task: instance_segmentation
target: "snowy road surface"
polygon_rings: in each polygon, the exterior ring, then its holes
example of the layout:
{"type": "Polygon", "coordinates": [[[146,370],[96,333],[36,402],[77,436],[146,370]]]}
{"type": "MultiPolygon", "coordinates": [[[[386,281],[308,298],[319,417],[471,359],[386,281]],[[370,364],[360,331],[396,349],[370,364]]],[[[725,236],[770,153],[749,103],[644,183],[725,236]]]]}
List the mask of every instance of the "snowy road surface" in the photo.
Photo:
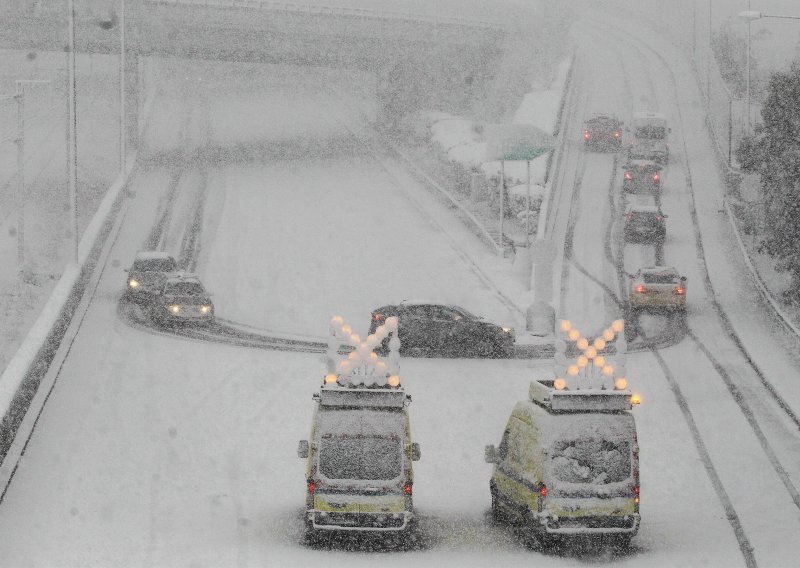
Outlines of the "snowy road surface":
{"type": "MultiPolygon", "coordinates": [[[[573,566],[610,562],[647,566],[790,566],[800,553],[798,504],[793,497],[800,465],[796,428],[760,382],[768,379],[790,407],[800,410],[796,365],[769,320],[754,308],[755,296],[741,270],[716,199],[723,193],[702,121],[700,100],[686,63],[649,35],[654,48],[594,15],[594,27],[577,22],[577,92],[568,109],[568,141],[553,234],[556,244],[572,233],[560,303],[564,314],[588,330],[619,315],[621,265],[626,270],[654,260],[647,245],[619,246],[620,176],[612,154],[584,154],[579,139],[582,116],[605,109],[624,117],[647,106],[670,116],[674,159],[665,172],[662,205],[669,217],[664,259],[689,276],[687,335],[675,346],[629,356],[629,377],[645,403],[635,410],[641,447],[642,527],[630,550],[621,554],[605,546],[544,552],[527,548],[513,531],[488,520],[490,466],[483,462],[483,445],[498,442],[512,404],[526,395],[528,380],[548,363],[519,360],[403,360],[402,379],[415,400],[410,409],[414,439],[423,446],[413,485],[423,536],[418,549],[384,552],[381,546],[308,548],[301,542],[305,463],[295,457],[296,440],[306,438],[323,365],[318,355],[249,350],[159,336],[129,327],[116,314],[127,263],[145,242],[188,256],[214,292],[220,315],[258,327],[299,334],[323,335],[329,315],[338,310],[365,332],[370,308],[409,296],[451,301],[500,320],[514,317],[452,248],[457,245],[489,269],[500,263],[392,162],[374,154],[370,136],[353,111],[363,97],[348,94],[350,77],[320,70],[272,68],[239,93],[230,87],[232,76],[253,74],[253,68],[219,65],[217,77],[205,76],[199,64],[168,78],[148,134],[151,154],[130,184],[134,197],[84,321],[0,508],[0,553],[3,565],[295,566],[326,565],[573,566]],[[725,314],[762,377],[733,340],[720,313],[725,314]],[[196,234],[186,230],[198,214],[203,219],[196,234]],[[337,82],[335,92],[320,87],[337,82]]],[[[497,277],[513,298],[523,298],[512,280],[497,277]]]]}

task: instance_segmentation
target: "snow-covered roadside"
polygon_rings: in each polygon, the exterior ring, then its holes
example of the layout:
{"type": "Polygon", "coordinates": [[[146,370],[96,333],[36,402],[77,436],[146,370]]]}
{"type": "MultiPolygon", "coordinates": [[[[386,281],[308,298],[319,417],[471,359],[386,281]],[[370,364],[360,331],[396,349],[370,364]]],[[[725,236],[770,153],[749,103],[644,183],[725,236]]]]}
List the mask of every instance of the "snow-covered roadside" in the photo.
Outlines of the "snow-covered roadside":
{"type": "MultiPolygon", "coordinates": [[[[444,113],[428,114],[426,118],[430,123],[430,134],[432,142],[439,148],[449,161],[460,164],[468,169],[479,169],[483,173],[488,184],[500,175],[500,161],[487,160],[487,143],[483,136],[483,125],[467,118],[450,116],[444,113]]],[[[559,126],[559,113],[572,62],[571,55],[562,60],[557,67],[555,77],[546,90],[532,90],[526,94],[515,113],[512,123],[520,125],[532,125],[553,135],[557,134],[559,126]]],[[[548,154],[531,161],[531,185],[541,188],[546,182],[548,154]]],[[[506,161],[504,167],[507,179],[515,179],[520,184],[527,179],[526,161],[506,161]]]]}
{"type": "MultiPolygon", "coordinates": [[[[69,247],[62,247],[61,261],[64,265],[64,270],[51,290],[41,290],[36,302],[32,302],[28,307],[28,312],[10,325],[17,323],[16,330],[21,342],[0,376],[0,416],[5,417],[3,424],[4,428],[15,421],[25,409],[12,409],[12,403],[26,377],[41,359],[51,357],[66,327],[86,284],[85,275],[92,270],[100,247],[107,236],[123,197],[122,192],[136,164],[137,151],[128,154],[126,171],[119,174],[107,190],[82,233],[77,252],[77,263],[69,261],[69,247]],[[33,323],[28,327],[30,315],[35,315],[35,309],[44,305],[33,323]]],[[[155,98],[149,92],[145,99],[140,127],[142,126],[155,98]]],[[[81,202],[82,206],[89,208],[91,202],[81,202]]]]}

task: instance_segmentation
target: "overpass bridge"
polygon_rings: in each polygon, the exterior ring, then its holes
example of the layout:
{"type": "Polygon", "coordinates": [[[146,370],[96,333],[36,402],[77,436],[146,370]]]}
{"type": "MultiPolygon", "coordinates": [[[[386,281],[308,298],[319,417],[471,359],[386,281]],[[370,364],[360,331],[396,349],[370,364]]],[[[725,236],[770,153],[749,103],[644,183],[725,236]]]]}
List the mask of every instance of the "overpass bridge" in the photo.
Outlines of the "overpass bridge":
{"type": "MultiPolygon", "coordinates": [[[[365,68],[372,70],[381,69],[393,60],[439,49],[459,49],[463,52],[487,50],[502,36],[502,28],[491,22],[452,18],[438,18],[430,15],[299,2],[278,2],[267,0],[125,0],[126,39],[127,49],[132,53],[143,55],[365,68]]],[[[0,5],[0,48],[39,51],[59,51],[65,49],[67,24],[66,0],[4,0],[0,5]]],[[[75,0],[76,49],[81,52],[116,53],[119,49],[118,33],[109,28],[116,28],[116,15],[122,0],[75,0]]]]}
{"type": "MultiPolygon", "coordinates": [[[[120,46],[118,9],[125,2],[126,67],[125,71],[126,97],[136,101],[139,78],[138,58],[142,56],[173,57],[364,69],[377,75],[378,95],[387,114],[397,115],[422,97],[418,89],[439,90],[442,95],[454,90],[463,90],[462,101],[491,77],[491,66],[500,52],[505,30],[494,22],[348,6],[346,0],[327,0],[284,2],[268,0],[74,0],[75,44],[77,53],[119,53],[120,46]]],[[[67,45],[68,14],[66,0],[2,0],[0,4],[0,48],[33,51],[64,51],[67,45]]],[[[129,137],[135,136],[136,108],[128,116],[129,137]]]]}

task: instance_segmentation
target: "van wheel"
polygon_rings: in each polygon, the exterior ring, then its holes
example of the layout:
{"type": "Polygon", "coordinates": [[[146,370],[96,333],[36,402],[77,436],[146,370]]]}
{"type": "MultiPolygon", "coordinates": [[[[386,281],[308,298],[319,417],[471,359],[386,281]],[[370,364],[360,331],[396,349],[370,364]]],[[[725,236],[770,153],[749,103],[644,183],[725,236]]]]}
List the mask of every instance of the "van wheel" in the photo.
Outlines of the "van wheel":
{"type": "Polygon", "coordinates": [[[612,536],[611,544],[615,549],[624,550],[628,549],[630,546],[632,538],[632,534],[620,534],[612,536]]]}
{"type": "Polygon", "coordinates": [[[495,491],[491,491],[491,518],[493,522],[498,524],[503,523],[507,521],[506,515],[502,512],[500,503],[495,491]]]}
{"type": "Polygon", "coordinates": [[[303,539],[305,544],[309,546],[313,546],[318,545],[321,539],[318,531],[314,529],[312,523],[306,520],[305,525],[303,539]]]}

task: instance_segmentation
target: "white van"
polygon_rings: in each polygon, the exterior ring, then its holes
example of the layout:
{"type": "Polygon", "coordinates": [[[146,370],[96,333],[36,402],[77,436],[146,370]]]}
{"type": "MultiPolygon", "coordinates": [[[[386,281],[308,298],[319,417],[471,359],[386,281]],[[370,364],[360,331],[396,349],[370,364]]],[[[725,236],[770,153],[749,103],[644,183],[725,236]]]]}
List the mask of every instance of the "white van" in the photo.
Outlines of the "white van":
{"type": "Polygon", "coordinates": [[[629,390],[558,390],[551,379],[531,382],[529,399],[516,404],[508,421],[499,446],[486,446],[486,461],[494,465],[490,486],[493,519],[524,526],[532,536],[544,544],[550,543],[555,535],[600,534],[612,536],[619,545],[626,546],[639,529],[639,451],[634,418],[630,412],[633,396],[629,390]]]}
{"type": "Polygon", "coordinates": [[[629,159],[653,160],[661,164],[667,164],[669,160],[669,152],[668,135],[671,130],[665,116],[655,112],[639,112],[634,114],[632,123],[633,135],[628,154],[629,159]]]}

